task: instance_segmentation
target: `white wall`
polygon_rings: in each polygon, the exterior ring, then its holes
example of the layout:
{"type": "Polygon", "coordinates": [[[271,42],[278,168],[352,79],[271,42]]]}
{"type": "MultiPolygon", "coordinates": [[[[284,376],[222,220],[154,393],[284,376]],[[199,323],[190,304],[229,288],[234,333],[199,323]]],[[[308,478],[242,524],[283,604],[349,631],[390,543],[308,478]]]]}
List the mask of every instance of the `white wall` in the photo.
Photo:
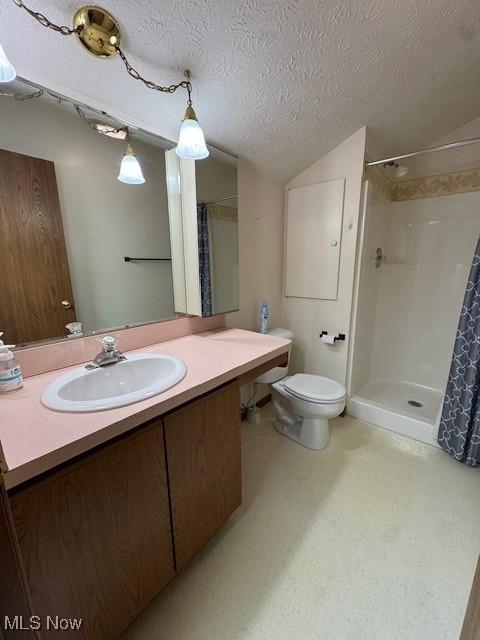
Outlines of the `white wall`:
{"type": "MultiPolygon", "coordinates": [[[[418,157],[401,162],[409,167],[409,173],[405,180],[418,176],[435,175],[460,170],[464,170],[472,168],[478,168],[480,164],[480,145],[478,143],[418,157]]],[[[430,146],[438,146],[449,143],[480,137],[480,116],[469,122],[432,143],[430,146]]]]}
{"type": "Polygon", "coordinates": [[[385,247],[387,262],[374,277],[379,278],[378,297],[373,335],[370,378],[412,382],[444,391],[447,380],[457,325],[469,270],[480,230],[480,192],[475,192],[433,198],[391,203],[387,207],[388,233],[385,247]]]}
{"type": "Polygon", "coordinates": [[[166,192],[164,150],[138,142],[133,144],[146,179],[146,184],[135,186],[122,184],[116,179],[124,149],[124,143],[110,139],[91,130],[75,114],[37,100],[21,103],[4,97],[0,102],[0,148],[52,161],[54,161],[77,316],[87,331],[167,318],[174,316],[171,264],[167,263],[124,263],[123,256],[170,257],[169,229],[166,192]]]}
{"type": "Polygon", "coordinates": [[[282,269],[283,253],[283,186],[272,181],[254,168],[241,162],[238,168],[238,199],[240,263],[240,311],[227,316],[227,325],[258,331],[260,302],[267,299],[271,309],[270,327],[281,326],[282,269]]]}
{"type": "MultiPolygon", "coordinates": [[[[281,326],[282,265],[283,253],[283,186],[272,181],[254,168],[241,163],[238,168],[238,195],[240,275],[240,311],[226,315],[226,321],[229,326],[242,328],[255,331],[259,331],[259,309],[262,300],[267,300],[271,311],[270,324],[271,328],[281,326]]],[[[253,397],[253,385],[246,385],[242,390],[242,401],[245,405],[253,397]]],[[[267,385],[260,385],[257,389],[257,400],[270,393],[267,385]]]]}
{"type": "Polygon", "coordinates": [[[338,297],[337,301],[283,297],[281,319],[282,325],[292,330],[295,336],[291,363],[293,371],[302,371],[330,377],[346,384],[355,262],[362,182],[366,129],[362,128],[336,148],[298,176],[288,184],[286,188],[302,186],[344,177],[346,181],[341,248],[338,297]],[[338,342],[331,346],[322,343],[319,337],[322,329],[335,334],[346,333],[346,342],[338,342]]]}
{"type": "MultiPolygon", "coordinates": [[[[197,162],[195,168],[197,192],[197,200],[206,202],[229,196],[236,195],[238,187],[237,180],[237,167],[233,163],[221,161],[217,158],[211,156],[204,160],[197,162]]],[[[227,201],[227,206],[234,206],[236,201],[227,201]]]]}
{"type": "MultiPolygon", "coordinates": [[[[215,207],[209,206],[209,238],[211,257],[210,261],[213,311],[214,313],[225,313],[237,310],[239,306],[239,244],[238,219],[221,219],[215,217],[215,207]]],[[[232,210],[237,213],[236,205],[232,210]]]]}

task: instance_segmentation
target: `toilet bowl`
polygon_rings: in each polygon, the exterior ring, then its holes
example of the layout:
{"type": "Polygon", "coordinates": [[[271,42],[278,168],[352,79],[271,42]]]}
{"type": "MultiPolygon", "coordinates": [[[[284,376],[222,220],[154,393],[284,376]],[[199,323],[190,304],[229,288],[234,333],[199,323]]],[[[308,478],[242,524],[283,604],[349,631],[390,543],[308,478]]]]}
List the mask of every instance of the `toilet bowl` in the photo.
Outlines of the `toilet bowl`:
{"type": "MultiPolygon", "coordinates": [[[[306,447],[317,450],[325,448],[328,444],[330,437],[329,419],[336,417],[342,413],[346,404],[346,390],[343,385],[329,378],[303,373],[288,376],[288,365],[284,367],[277,367],[270,370],[255,379],[255,383],[270,384],[276,413],[275,428],[281,434],[306,447]]],[[[273,329],[270,334],[292,339],[294,335],[289,330],[281,329],[273,329]]]]}
{"type": "Polygon", "coordinates": [[[345,407],[346,401],[346,388],[338,382],[325,377],[308,374],[297,374],[282,379],[272,384],[272,390],[274,405],[277,417],[275,423],[276,430],[283,435],[311,449],[320,450],[328,445],[330,437],[329,419],[336,417],[341,414],[345,407]]]}

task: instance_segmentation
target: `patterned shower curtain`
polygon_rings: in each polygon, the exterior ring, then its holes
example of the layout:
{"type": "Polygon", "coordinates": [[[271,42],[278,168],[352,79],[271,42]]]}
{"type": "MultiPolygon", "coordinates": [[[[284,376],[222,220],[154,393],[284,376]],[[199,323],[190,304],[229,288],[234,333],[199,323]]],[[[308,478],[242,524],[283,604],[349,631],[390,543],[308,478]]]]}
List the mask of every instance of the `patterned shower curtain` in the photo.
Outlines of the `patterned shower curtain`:
{"type": "Polygon", "coordinates": [[[199,266],[202,312],[202,317],[212,316],[212,288],[210,266],[210,248],[208,222],[208,211],[205,203],[199,202],[197,206],[198,245],[199,249],[199,266]]]}
{"type": "Polygon", "coordinates": [[[438,441],[441,447],[456,459],[474,467],[480,466],[480,402],[479,398],[480,376],[480,240],[478,240],[476,249],[468,281],[458,327],[448,382],[442,412],[438,436],[438,441]]]}

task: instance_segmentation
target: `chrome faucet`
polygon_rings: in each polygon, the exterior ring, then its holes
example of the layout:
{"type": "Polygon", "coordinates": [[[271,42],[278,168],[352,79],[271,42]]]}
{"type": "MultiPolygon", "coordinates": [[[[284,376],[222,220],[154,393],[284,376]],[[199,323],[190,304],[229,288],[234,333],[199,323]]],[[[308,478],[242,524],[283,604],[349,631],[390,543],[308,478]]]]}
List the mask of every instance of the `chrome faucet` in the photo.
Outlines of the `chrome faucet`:
{"type": "Polygon", "coordinates": [[[88,369],[94,369],[114,364],[126,360],[126,358],[118,349],[118,340],[113,336],[103,336],[100,340],[102,347],[101,352],[94,358],[92,362],[85,366],[88,369]]]}

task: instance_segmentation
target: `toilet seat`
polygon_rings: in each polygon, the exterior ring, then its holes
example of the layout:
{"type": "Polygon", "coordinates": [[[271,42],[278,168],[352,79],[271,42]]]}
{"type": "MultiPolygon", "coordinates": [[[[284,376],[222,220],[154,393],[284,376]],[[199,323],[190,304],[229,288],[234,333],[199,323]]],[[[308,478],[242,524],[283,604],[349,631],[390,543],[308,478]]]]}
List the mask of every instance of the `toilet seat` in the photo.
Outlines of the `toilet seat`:
{"type": "Polygon", "coordinates": [[[320,404],[330,404],[337,403],[344,400],[346,396],[346,390],[343,385],[331,379],[317,375],[307,374],[296,374],[284,380],[282,385],[287,392],[300,399],[309,402],[320,404]]]}

